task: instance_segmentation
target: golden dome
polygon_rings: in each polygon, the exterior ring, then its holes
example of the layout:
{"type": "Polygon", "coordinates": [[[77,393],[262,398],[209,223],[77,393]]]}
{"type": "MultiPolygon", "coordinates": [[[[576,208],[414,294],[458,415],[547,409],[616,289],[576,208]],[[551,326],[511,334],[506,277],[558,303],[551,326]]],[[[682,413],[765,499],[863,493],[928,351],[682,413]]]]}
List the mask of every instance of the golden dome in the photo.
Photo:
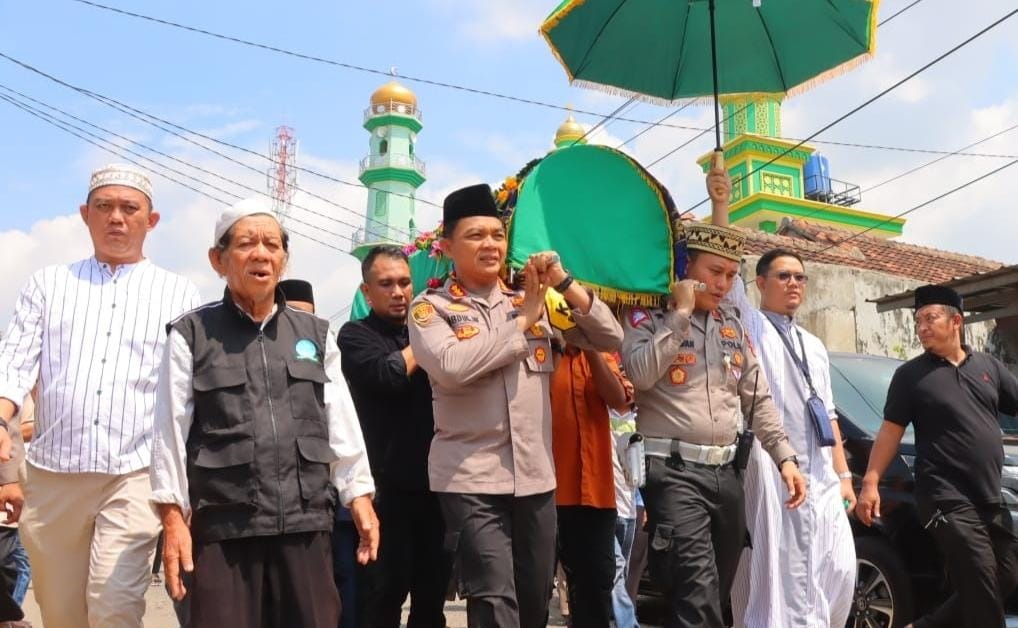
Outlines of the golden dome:
{"type": "Polygon", "coordinates": [[[586,132],[582,126],[576,121],[570,113],[567,119],[561,124],[556,133],[554,140],[557,146],[560,142],[573,142],[582,138],[586,132]]]}
{"type": "Polygon", "coordinates": [[[413,92],[395,81],[391,81],[376,90],[371,96],[370,102],[372,106],[379,105],[390,105],[390,103],[399,103],[416,107],[417,103],[417,97],[413,92]]]}

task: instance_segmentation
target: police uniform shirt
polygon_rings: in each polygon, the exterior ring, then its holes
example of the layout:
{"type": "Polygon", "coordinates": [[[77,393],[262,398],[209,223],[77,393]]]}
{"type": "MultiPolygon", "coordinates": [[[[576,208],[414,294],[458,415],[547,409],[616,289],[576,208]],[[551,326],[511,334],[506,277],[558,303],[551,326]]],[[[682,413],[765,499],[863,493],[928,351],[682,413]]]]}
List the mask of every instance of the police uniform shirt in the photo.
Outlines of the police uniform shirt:
{"type": "Polygon", "coordinates": [[[689,318],[673,310],[633,308],[623,318],[625,335],[622,352],[626,372],[635,386],[638,428],[645,436],[675,439],[691,444],[721,446],[733,445],[740,428],[741,416],[752,417],[752,428],[764,448],[776,463],[796,453],[789,444],[753,348],[734,312],[723,306],[712,312],[696,312],[689,318]]]}
{"type": "Polygon", "coordinates": [[[986,505],[999,503],[1003,455],[1002,434],[997,413],[1015,414],[1018,409],[1018,379],[994,357],[964,347],[966,358],[956,367],[945,359],[927,352],[907,362],[898,368],[891,380],[884,411],[885,420],[904,426],[914,424],[916,452],[916,492],[931,501],[966,501],[986,505]]]}
{"type": "MultiPolygon", "coordinates": [[[[429,458],[430,487],[434,491],[525,496],[543,493],[555,488],[551,432],[550,377],[555,367],[552,339],[556,334],[546,314],[526,332],[519,332],[516,321],[524,296],[498,283],[487,296],[469,293],[452,277],[442,287],[426,291],[412,302],[410,320],[410,342],[417,362],[429,375],[434,395],[435,434],[429,458]]],[[[562,334],[569,343],[605,351],[617,350],[623,333],[608,307],[594,296],[587,315],[574,309],[568,313],[575,326],[562,334]]]]}

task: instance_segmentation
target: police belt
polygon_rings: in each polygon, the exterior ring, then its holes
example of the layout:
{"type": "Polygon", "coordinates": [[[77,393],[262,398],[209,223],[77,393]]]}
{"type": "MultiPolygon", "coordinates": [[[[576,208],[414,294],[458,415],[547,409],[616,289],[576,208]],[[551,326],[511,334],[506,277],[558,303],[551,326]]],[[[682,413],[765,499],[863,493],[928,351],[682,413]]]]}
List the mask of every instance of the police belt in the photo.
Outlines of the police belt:
{"type": "Polygon", "coordinates": [[[645,452],[647,456],[666,458],[672,457],[673,453],[678,453],[684,462],[688,462],[711,466],[722,466],[730,463],[735,459],[736,451],[736,445],[719,446],[701,445],[687,443],[673,439],[645,437],[645,452]]]}

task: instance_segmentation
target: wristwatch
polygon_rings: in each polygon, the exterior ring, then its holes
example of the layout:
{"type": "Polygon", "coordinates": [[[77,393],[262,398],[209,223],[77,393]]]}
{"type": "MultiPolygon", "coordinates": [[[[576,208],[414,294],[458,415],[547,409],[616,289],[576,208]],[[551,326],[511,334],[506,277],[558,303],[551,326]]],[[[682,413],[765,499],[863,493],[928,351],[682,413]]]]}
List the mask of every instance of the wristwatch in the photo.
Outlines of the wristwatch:
{"type": "Polygon", "coordinates": [[[842,472],[838,472],[837,475],[839,479],[844,480],[850,480],[854,477],[851,471],[844,471],[842,472]]]}
{"type": "Polygon", "coordinates": [[[560,294],[564,294],[567,289],[571,286],[574,281],[574,279],[571,275],[567,273],[566,277],[558,284],[554,286],[553,285],[553,289],[560,294]]]}
{"type": "Polygon", "coordinates": [[[791,462],[799,469],[799,463],[796,455],[792,455],[782,459],[779,463],[779,471],[786,462],[791,462]]]}

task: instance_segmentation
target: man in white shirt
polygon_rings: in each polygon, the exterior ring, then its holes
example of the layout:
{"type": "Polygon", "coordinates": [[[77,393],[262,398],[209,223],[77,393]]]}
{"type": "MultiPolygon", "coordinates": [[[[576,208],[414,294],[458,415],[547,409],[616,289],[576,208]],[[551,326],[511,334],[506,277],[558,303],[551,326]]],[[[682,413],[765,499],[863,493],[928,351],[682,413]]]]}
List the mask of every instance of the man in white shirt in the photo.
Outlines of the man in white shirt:
{"type": "MultiPolygon", "coordinates": [[[[50,266],[34,273],[20,293],[12,320],[0,345],[0,419],[8,421],[38,378],[35,436],[28,455],[24,496],[16,483],[0,487],[0,503],[24,506],[20,529],[33,569],[34,592],[46,626],[141,627],[159,523],[148,503],[148,474],[157,373],[169,321],[200,304],[197,290],[188,280],[159,268],[143,256],[143,241],[161,218],[152,205],[152,187],[147,175],[130,165],[112,164],[94,171],[80,213],[94,245],[94,256],[72,264],[50,266]]],[[[8,435],[0,434],[0,460],[5,452],[8,435]]]]}
{"type": "Polygon", "coordinates": [[[791,250],[777,249],[764,253],[758,262],[756,283],[762,295],[759,310],[748,302],[741,279],[729,295],[740,310],[746,333],[755,345],[790,442],[798,454],[800,469],[811,487],[805,503],[798,510],[783,509],[776,500],[782,482],[757,443],[754,447],[744,477],[748,526],[753,546],[744,553],[732,595],[736,625],[752,628],[829,628],[845,626],[853,599],[856,564],[853,538],[846,513],[852,510],[856,501],[834,409],[827,350],[819,339],[801,327],[794,317],[805,297],[809,279],[800,256],[791,250]],[[811,394],[821,399],[816,407],[833,443],[826,446],[806,406],[811,394]]]}

